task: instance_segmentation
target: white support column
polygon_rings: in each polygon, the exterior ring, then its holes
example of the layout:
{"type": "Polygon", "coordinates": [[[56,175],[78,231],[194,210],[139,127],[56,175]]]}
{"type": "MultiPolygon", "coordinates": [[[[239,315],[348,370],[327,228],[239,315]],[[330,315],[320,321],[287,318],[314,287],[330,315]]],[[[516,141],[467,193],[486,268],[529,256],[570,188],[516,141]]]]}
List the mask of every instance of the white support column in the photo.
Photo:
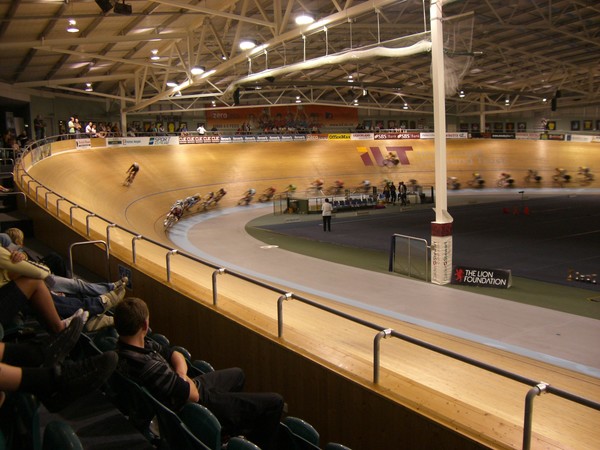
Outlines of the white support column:
{"type": "Polygon", "coordinates": [[[434,115],[435,169],[435,189],[436,193],[435,220],[432,224],[431,278],[432,283],[439,284],[447,284],[451,282],[452,268],[452,224],[453,220],[447,210],[447,174],[446,151],[446,122],[445,99],[445,76],[443,42],[442,10],[443,0],[431,0],[430,11],[432,50],[432,72],[434,115]]]}
{"type": "Polygon", "coordinates": [[[121,128],[121,133],[123,137],[127,136],[127,114],[125,110],[126,106],[125,97],[125,85],[122,81],[119,86],[120,90],[120,95],[122,99],[120,107],[121,113],[120,122],[121,120],[120,130],[121,128]]]}
{"type": "Polygon", "coordinates": [[[485,128],[486,116],[485,111],[486,113],[485,106],[485,96],[482,92],[482,94],[480,94],[480,124],[480,130],[482,134],[486,131],[485,128]]]}

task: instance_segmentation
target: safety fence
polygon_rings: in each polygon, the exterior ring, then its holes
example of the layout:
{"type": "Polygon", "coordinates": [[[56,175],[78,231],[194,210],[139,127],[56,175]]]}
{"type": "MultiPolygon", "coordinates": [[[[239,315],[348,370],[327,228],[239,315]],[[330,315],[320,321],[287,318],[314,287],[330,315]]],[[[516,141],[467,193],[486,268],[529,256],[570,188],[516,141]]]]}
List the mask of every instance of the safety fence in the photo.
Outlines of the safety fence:
{"type": "MultiPolygon", "coordinates": [[[[26,169],[25,161],[34,162],[52,153],[44,151],[44,146],[33,145],[18,159],[15,168],[15,181],[27,195],[31,197],[51,214],[49,198],[56,197],[54,206],[56,218],[64,222],[60,215],[60,202],[69,204],[69,225],[73,227],[75,210],[83,211],[86,215],[86,236],[91,237],[91,220],[105,223],[105,240],[96,240],[95,243],[104,247],[108,257],[111,246],[111,232],[116,229],[123,231],[131,236],[131,248],[133,264],[137,261],[137,243],[142,240],[164,251],[164,273],[168,282],[172,280],[172,258],[183,258],[196,264],[212,269],[212,304],[218,308],[219,292],[219,277],[230,276],[270,291],[277,296],[277,321],[278,337],[282,339],[285,329],[284,306],[286,302],[295,301],[367,328],[373,330],[373,372],[372,382],[379,385],[381,342],[384,339],[394,338],[497,375],[517,382],[529,387],[524,399],[522,449],[527,450],[531,448],[532,423],[534,399],[541,394],[550,394],[600,412],[600,403],[553,386],[547,383],[518,374],[466,356],[369,321],[357,317],[261,281],[254,278],[199,258],[180,250],[172,248],[104,218],[70,200],[66,197],[53,191],[31,176],[26,169]],[[43,191],[43,203],[41,197],[43,191]]],[[[72,266],[72,254],[69,262],[72,266]]]]}

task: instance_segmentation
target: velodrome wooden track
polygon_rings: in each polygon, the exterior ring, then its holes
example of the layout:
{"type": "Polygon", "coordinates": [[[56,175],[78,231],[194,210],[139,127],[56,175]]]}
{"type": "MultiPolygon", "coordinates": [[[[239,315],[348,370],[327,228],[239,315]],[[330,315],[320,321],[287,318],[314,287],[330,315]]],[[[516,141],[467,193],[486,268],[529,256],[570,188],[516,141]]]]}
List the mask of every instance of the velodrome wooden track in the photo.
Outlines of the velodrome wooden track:
{"type": "MultiPolygon", "coordinates": [[[[59,143],[54,155],[31,168],[30,174],[52,190],[112,221],[157,241],[172,245],[163,230],[162,220],[174,200],[197,192],[204,193],[224,187],[229,191],[219,208],[232,207],[247,188],[252,187],[259,192],[272,185],[280,189],[292,182],[301,189],[315,178],[324,178],[326,185],[341,178],[351,187],[366,178],[377,184],[383,177],[396,180],[415,178],[422,184],[433,184],[433,141],[308,141],[304,142],[129,148],[92,149],[60,152],[59,147],[69,148],[70,143],[59,143]],[[385,154],[386,148],[394,146],[413,147],[407,154],[409,163],[392,168],[365,165],[360,155],[377,146],[385,154]],[[131,188],[121,186],[127,168],[133,160],[141,164],[141,171],[131,188]]],[[[522,440],[523,404],[526,387],[405,344],[387,341],[379,389],[382,394],[401,401],[440,422],[492,447],[519,448],[522,440]]],[[[556,142],[460,140],[448,142],[448,173],[465,182],[473,172],[479,172],[492,184],[501,172],[509,172],[520,183],[529,167],[537,169],[544,178],[543,185],[549,187],[555,167],[564,167],[574,176],[579,165],[600,171],[600,144],[556,142]]],[[[346,375],[367,384],[372,375],[372,332],[293,303],[286,307],[286,343],[309,352],[316,358],[346,375]]],[[[595,401],[600,401],[600,379],[462,339],[322,299],[317,299],[336,308],[416,337],[531,378],[540,380],[595,401]]],[[[595,449],[600,441],[600,414],[549,395],[536,398],[532,448],[556,448],[595,449]]],[[[275,312],[272,299],[266,299],[264,290],[229,280],[220,289],[226,300],[220,306],[225,313],[237,316],[241,322],[276,335],[275,312]]],[[[209,286],[211,270],[202,271],[175,260],[175,283],[209,286]]],[[[164,253],[141,245],[140,252],[149,260],[164,261],[164,253]]],[[[130,237],[116,231],[111,238],[115,245],[130,246],[130,237]]],[[[584,187],[599,187],[596,181],[584,187]]]]}

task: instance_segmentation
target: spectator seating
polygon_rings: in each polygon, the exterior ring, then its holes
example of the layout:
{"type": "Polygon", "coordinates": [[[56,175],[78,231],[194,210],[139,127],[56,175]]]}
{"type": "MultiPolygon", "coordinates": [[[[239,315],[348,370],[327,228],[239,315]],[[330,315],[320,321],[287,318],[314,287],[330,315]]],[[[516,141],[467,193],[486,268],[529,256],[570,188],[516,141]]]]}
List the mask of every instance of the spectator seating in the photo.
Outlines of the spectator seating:
{"type": "Polygon", "coordinates": [[[287,416],[289,417],[284,418],[282,422],[291,432],[295,446],[297,450],[314,448],[319,449],[319,442],[320,438],[319,434],[315,428],[307,422],[297,417],[287,416]]]}
{"type": "MultiPolygon", "coordinates": [[[[173,450],[212,450],[195,436],[190,429],[186,426],[178,415],[151,395],[145,388],[141,388],[146,395],[151,404],[158,421],[160,440],[161,443],[160,448],[167,448],[173,450]]],[[[185,404],[184,408],[189,406],[185,404]]]]}
{"type": "Polygon", "coordinates": [[[131,424],[150,442],[154,444],[158,442],[159,438],[151,429],[152,422],[155,417],[154,407],[147,395],[138,384],[119,373],[115,371],[109,380],[109,385],[114,394],[111,399],[115,405],[128,419],[131,424]]]}
{"type": "Polygon", "coordinates": [[[59,420],[48,423],[44,431],[42,450],[84,450],[80,440],[71,427],[66,422],[59,420]]]}
{"type": "Polygon", "coordinates": [[[192,432],[200,440],[211,450],[221,450],[221,438],[222,430],[221,425],[217,419],[208,408],[196,403],[189,403],[183,407],[179,414],[179,416],[183,422],[192,432]]]}
{"type": "Polygon", "coordinates": [[[260,450],[260,448],[251,442],[247,440],[240,437],[234,437],[229,440],[226,449],[229,450],[260,450]]]}
{"type": "Polygon", "coordinates": [[[329,442],[326,446],[325,446],[323,450],[351,450],[350,448],[338,443],[329,442]]]}

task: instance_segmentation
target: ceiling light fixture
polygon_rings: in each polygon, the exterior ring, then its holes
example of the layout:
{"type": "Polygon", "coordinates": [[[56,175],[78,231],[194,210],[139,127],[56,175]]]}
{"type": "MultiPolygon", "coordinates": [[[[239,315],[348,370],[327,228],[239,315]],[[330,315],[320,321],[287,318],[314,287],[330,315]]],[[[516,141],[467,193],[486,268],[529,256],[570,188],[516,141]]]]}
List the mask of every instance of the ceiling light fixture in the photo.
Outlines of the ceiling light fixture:
{"type": "Polygon", "coordinates": [[[167,86],[172,88],[177,86],[178,84],[176,82],[170,81],[166,83],[167,86]]]}
{"type": "Polygon", "coordinates": [[[308,14],[304,13],[302,13],[295,18],[295,21],[297,25],[305,25],[313,23],[315,21],[314,17],[308,14]]]}
{"type": "Polygon", "coordinates": [[[255,40],[247,39],[242,39],[239,44],[239,48],[244,51],[249,50],[255,48],[258,44],[255,40]]]}
{"type": "Polygon", "coordinates": [[[350,75],[348,77],[348,83],[353,83],[354,81],[353,77],[354,76],[350,75]]]}
{"type": "Polygon", "coordinates": [[[88,92],[92,92],[93,90],[92,83],[86,83],[86,86],[85,91],[88,92]]]}
{"type": "Polygon", "coordinates": [[[69,19],[68,24],[69,22],[69,25],[66,30],[70,33],[76,33],[80,31],[76,24],[76,21],[73,19],[69,19]]]}
{"type": "Polygon", "coordinates": [[[462,90],[460,90],[459,95],[460,98],[464,98],[465,96],[465,92],[462,90]]]}
{"type": "Polygon", "coordinates": [[[403,108],[405,110],[409,109],[408,108],[408,104],[406,103],[404,103],[403,108]]]}
{"type": "Polygon", "coordinates": [[[191,74],[194,75],[199,75],[205,72],[205,71],[204,67],[198,66],[191,68],[191,74]]]}
{"type": "Polygon", "coordinates": [[[160,56],[158,56],[158,49],[153,49],[151,50],[152,56],[149,58],[154,61],[160,60],[160,56]]]}
{"type": "Polygon", "coordinates": [[[298,97],[297,95],[296,100],[295,102],[297,103],[301,103],[301,100],[299,95],[298,97]]]}

